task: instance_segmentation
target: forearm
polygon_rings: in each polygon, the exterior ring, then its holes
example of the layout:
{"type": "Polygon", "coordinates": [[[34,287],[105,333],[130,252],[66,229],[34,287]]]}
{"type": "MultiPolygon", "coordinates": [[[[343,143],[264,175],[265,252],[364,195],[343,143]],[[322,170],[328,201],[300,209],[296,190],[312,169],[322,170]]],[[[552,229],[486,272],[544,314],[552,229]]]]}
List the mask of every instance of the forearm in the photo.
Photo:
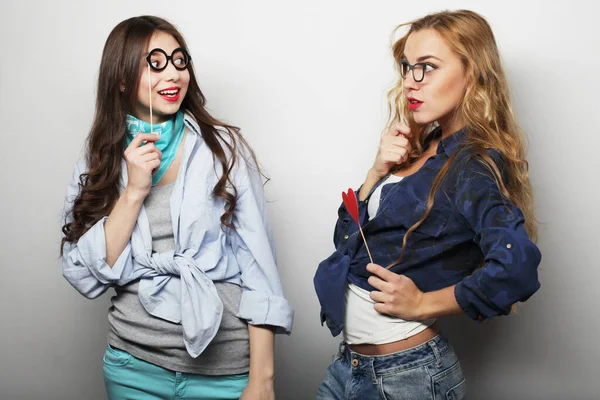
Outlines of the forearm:
{"type": "Polygon", "coordinates": [[[118,200],[106,221],[104,226],[106,239],[106,263],[112,267],[129,242],[144,199],[144,196],[136,195],[126,190],[118,200]]]}
{"type": "Polygon", "coordinates": [[[367,197],[371,190],[383,176],[378,176],[376,172],[372,169],[370,169],[367,175],[367,177],[360,190],[358,194],[358,201],[364,201],[367,197]]]}
{"type": "Polygon", "coordinates": [[[250,344],[250,368],[249,379],[271,382],[274,380],[274,332],[271,327],[262,325],[252,325],[248,324],[250,344]]]}
{"type": "Polygon", "coordinates": [[[454,285],[449,287],[435,291],[424,293],[421,305],[420,318],[418,319],[424,319],[435,318],[443,316],[463,313],[455,297],[454,290],[454,285]]]}

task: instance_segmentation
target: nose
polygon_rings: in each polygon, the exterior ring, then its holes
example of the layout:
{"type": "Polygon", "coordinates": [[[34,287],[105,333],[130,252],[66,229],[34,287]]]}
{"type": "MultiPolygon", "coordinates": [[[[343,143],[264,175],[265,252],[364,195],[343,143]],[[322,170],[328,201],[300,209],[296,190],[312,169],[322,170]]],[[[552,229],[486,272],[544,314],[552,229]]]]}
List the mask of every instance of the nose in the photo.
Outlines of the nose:
{"type": "Polygon", "coordinates": [[[164,79],[168,81],[177,82],[179,79],[180,73],[171,62],[167,62],[167,67],[163,72],[164,79]]]}
{"type": "Polygon", "coordinates": [[[405,75],[408,75],[404,79],[403,85],[406,92],[407,91],[414,91],[418,90],[420,86],[419,82],[415,81],[412,71],[410,71],[405,75]]]}

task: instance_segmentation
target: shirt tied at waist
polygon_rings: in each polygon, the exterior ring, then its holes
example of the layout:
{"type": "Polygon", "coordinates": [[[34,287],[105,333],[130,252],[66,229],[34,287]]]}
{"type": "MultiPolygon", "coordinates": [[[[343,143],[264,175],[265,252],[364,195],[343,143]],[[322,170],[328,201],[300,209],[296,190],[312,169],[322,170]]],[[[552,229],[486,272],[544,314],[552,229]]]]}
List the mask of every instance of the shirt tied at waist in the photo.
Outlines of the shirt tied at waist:
{"type": "Polygon", "coordinates": [[[146,311],[156,317],[175,323],[181,323],[183,329],[184,341],[188,353],[194,358],[200,355],[216,335],[220,325],[223,312],[223,305],[213,282],[201,268],[195,264],[194,260],[182,254],[170,251],[166,252],[138,254],[135,261],[142,266],[150,269],[149,273],[144,273],[139,285],[139,298],[146,311]]]}

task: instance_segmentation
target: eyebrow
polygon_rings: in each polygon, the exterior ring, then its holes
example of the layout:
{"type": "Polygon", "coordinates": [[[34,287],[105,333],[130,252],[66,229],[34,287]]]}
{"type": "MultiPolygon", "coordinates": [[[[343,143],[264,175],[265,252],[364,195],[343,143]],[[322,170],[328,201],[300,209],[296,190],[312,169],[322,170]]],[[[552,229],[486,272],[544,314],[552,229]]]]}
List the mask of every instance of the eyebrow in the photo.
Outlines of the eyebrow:
{"type": "Polygon", "coordinates": [[[435,56],[431,55],[424,55],[426,56],[422,56],[417,59],[417,62],[420,62],[430,58],[438,59],[436,60],[442,61],[441,59],[435,56]]]}
{"type": "MultiPolygon", "coordinates": [[[[443,60],[435,56],[431,55],[425,55],[418,58],[417,57],[417,62],[421,62],[428,59],[432,58],[440,61],[444,61],[443,60]]],[[[408,61],[407,57],[403,54],[401,58],[406,60],[408,61]]]]}

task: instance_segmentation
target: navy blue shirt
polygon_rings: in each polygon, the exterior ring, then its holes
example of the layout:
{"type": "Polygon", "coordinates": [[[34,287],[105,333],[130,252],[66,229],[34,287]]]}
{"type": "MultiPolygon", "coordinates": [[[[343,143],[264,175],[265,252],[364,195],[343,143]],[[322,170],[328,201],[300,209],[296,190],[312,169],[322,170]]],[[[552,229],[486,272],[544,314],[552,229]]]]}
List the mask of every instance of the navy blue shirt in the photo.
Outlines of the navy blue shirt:
{"type": "MultiPolygon", "coordinates": [[[[540,286],[536,270],[541,260],[541,253],[525,232],[523,212],[502,195],[492,174],[482,162],[480,156],[473,156],[463,144],[466,134],[463,129],[439,141],[436,155],[429,158],[417,172],[398,182],[384,185],[377,214],[369,220],[367,205],[371,194],[384,180],[375,185],[365,200],[358,203],[361,225],[375,263],[385,267],[395,262],[401,253],[404,235],[425,213],[428,195],[435,178],[442,167],[454,153],[458,153],[447,175],[436,192],[433,207],[427,219],[414,231],[408,235],[406,251],[400,263],[392,267],[390,271],[410,277],[421,291],[428,292],[455,285],[455,297],[462,310],[474,320],[483,320],[509,313],[514,302],[527,300],[540,286]]],[[[344,292],[349,281],[366,290],[376,290],[366,282],[371,274],[365,269],[370,260],[357,226],[342,203],[334,234],[335,253],[320,263],[314,278],[314,284],[321,306],[321,321],[326,322],[333,335],[337,336],[343,328],[345,301],[344,292]]],[[[498,151],[488,149],[487,154],[493,159],[500,171],[504,173],[502,157],[498,151]]],[[[429,135],[425,145],[442,134],[439,127],[429,135]]]]}

